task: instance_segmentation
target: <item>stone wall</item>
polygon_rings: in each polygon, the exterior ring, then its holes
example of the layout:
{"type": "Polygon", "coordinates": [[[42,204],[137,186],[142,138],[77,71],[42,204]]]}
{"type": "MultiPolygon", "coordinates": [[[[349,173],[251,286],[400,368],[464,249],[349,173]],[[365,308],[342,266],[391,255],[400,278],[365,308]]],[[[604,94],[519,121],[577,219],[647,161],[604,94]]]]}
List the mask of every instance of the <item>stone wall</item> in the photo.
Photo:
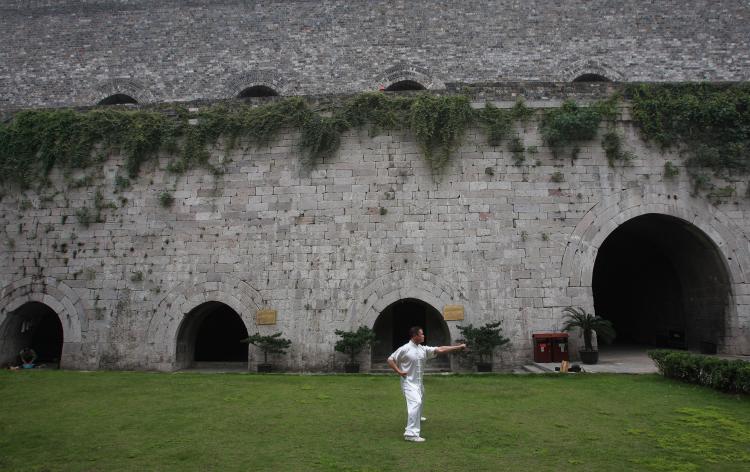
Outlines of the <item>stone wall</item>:
{"type": "MultiPolygon", "coordinates": [[[[179,176],[166,172],[166,157],[153,167],[146,166],[126,190],[116,192],[115,179],[123,173],[124,158],[112,154],[91,182],[77,188],[75,175],[66,177],[53,171],[51,186],[38,192],[8,189],[0,202],[0,330],[6,329],[15,309],[28,301],[42,301],[58,313],[65,333],[63,366],[82,368],[174,369],[177,333],[184,316],[203,302],[218,300],[239,313],[250,333],[281,331],[294,342],[290,353],[276,361],[291,370],[337,370],[344,359],[333,352],[334,329],[355,329],[362,324],[372,327],[381,311],[398,299],[417,298],[440,311],[449,304],[464,305],[465,321],[447,321],[451,341],[458,337],[457,324],[501,320],[512,346],[496,360],[499,369],[529,361],[532,332],[561,329],[562,309],[570,304],[593,310],[592,274],[598,248],[616,227],[641,214],[673,215],[699,233],[725,268],[731,294],[726,303],[726,329],[719,342],[722,352],[749,354],[750,287],[747,283],[749,225],[745,182],[733,182],[736,194],[717,202],[692,194],[691,184],[678,156],[660,153],[642,142],[625,109],[617,128],[636,157],[628,166],[609,167],[598,138],[583,145],[577,160],[555,159],[541,141],[535,122],[516,129],[527,147],[537,147],[517,166],[506,146],[489,147],[481,130],[471,129],[444,175],[435,180],[410,134],[396,131],[371,137],[366,129],[346,134],[339,152],[311,171],[301,167],[296,143],[299,136],[290,130],[268,147],[212,150],[212,160],[225,166],[225,175],[216,176],[200,168],[179,176]],[[92,209],[97,191],[118,208],[101,208],[101,222],[80,223],[82,208],[92,209]],[[255,315],[261,307],[278,310],[277,325],[257,326],[255,315]],[[681,173],[672,179],[663,178],[665,161],[673,161],[681,173]],[[158,196],[165,191],[176,197],[173,207],[162,207],[158,196]]],[[[547,107],[560,101],[528,101],[530,107],[547,107]]],[[[251,365],[258,361],[258,353],[251,348],[251,365]]],[[[514,101],[497,100],[499,106],[510,107],[514,101]]]]}
{"type": "Polygon", "coordinates": [[[4,0],[0,2],[0,27],[5,41],[0,51],[0,107],[92,105],[113,94],[127,94],[141,103],[236,97],[246,87],[265,84],[283,95],[299,94],[348,93],[376,89],[404,79],[415,80],[430,89],[441,89],[450,84],[520,80],[569,81],[584,73],[597,73],[615,81],[737,81],[750,79],[750,8],[745,0],[668,0],[653,2],[630,0],[549,2],[540,0],[462,1],[280,1],[250,2],[241,0],[197,1],[94,0],[88,1],[4,0]]]}

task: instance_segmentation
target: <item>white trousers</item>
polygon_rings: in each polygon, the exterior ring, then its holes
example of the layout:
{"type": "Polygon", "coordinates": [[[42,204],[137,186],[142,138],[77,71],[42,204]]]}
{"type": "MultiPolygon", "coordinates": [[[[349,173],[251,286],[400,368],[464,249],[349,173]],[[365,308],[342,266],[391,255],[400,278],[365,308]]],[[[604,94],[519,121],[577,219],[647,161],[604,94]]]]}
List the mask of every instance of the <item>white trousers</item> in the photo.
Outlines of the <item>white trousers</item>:
{"type": "Polygon", "coordinates": [[[402,382],[402,390],[406,400],[407,412],[407,422],[404,434],[404,436],[420,436],[422,411],[424,392],[423,384],[414,384],[406,382],[402,382]]]}

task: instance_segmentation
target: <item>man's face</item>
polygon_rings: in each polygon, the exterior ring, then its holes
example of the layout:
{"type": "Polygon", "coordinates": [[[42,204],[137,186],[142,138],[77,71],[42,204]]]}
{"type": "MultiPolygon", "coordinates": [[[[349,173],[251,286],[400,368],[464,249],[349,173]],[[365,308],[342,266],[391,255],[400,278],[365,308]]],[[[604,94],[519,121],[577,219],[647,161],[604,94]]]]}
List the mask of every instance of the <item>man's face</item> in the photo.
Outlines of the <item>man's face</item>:
{"type": "Polygon", "coordinates": [[[424,342],[425,338],[423,330],[420,329],[416,335],[410,339],[416,344],[420,344],[424,342]]]}

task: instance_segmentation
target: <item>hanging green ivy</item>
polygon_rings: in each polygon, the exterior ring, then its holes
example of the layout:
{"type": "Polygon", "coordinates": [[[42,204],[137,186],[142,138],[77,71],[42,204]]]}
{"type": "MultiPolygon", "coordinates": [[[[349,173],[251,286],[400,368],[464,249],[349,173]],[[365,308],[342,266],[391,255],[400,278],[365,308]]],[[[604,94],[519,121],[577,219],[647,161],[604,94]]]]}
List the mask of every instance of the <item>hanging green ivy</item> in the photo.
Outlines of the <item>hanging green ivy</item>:
{"type": "MultiPolygon", "coordinates": [[[[268,145],[285,129],[300,130],[300,156],[305,165],[314,166],[338,150],[343,133],[367,125],[372,135],[387,130],[405,130],[414,135],[425,158],[436,175],[444,169],[460,145],[468,127],[478,126],[485,132],[489,146],[496,146],[510,137],[514,122],[526,123],[537,113],[520,102],[508,110],[489,105],[473,110],[467,97],[430,95],[398,96],[381,93],[364,93],[332,106],[318,105],[316,110],[304,99],[297,97],[274,101],[260,107],[236,103],[213,105],[192,114],[184,107],[141,110],[98,108],[85,111],[68,110],[28,110],[17,113],[11,122],[0,125],[0,182],[16,182],[22,187],[45,184],[45,178],[54,166],[63,170],[84,169],[99,163],[109,154],[118,150],[123,154],[128,177],[136,177],[142,165],[162,153],[171,157],[169,169],[177,173],[199,166],[211,168],[209,148],[222,139],[229,151],[241,140],[256,145],[268,145]]],[[[665,149],[675,147],[685,154],[693,175],[703,175],[699,170],[706,167],[723,177],[750,172],[750,84],[641,84],[626,87],[626,95],[632,102],[632,116],[646,139],[665,149]]],[[[613,121],[617,115],[617,97],[587,106],[568,101],[543,113],[538,126],[543,139],[557,157],[567,152],[574,157],[580,143],[595,138],[603,121],[613,121]]],[[[611,129],[602,137],[602,146],[611,162],[626,161],[632,156],[622,149],[620,137],[611,129]]]]}
{"type": "Polygon", "coordinates": [[[570,99],[563,102],[560,108],[554,108],[545,112],[540,124],[540,132],[544,141],[550,148],[554,157],[561,157],[565,151],[569,151],[570,157],[575,158],[578,152],[578,144],[593,139],[598,132],[600,123],[604,120],[614,120],[617,115],[617,96],[608,100],[599,102],[586,107],[580,106],[570,99]]]}
{"type": "Polygon", "coordinates": [[[452,154],[460,144],[466,130],[472,122],[473,115],[468,99],[462,96],[439,97],[428,95],[421,95],[412,103],[410,117],[411,130],[414,134],[425,156],[434,172],[438,172],[444,168],[452,154]]]}
{"type": "Polygon", "coordinates": [[[691,84],[642,84],[627,86],[626,95],[632,102],[632,116],[646,140],[657,143],[662,149],[675,148],[687,156],[687,166],[695,169],[704,168],[712,169],[717,176],[724,177],[747,174],[750,170],[750,84],[719,84],[695,83],[691,84]]]}
{"type": "Polygon", "coordinates": [[[467,129],[474,124],[485,129],[489,145],[498,145],[508,134],[514,121],[527,122],[534,112],[519,101],[512,109],[500,109],[490,104],[479,110],[473,110],[465,96],[438,96],[426,94],[406,97],[377,93],[365,93],[354,97],[337,106],[316,111],[300,97],[279,100],[262,106],[250,106],[243,104],[217,104],[193,114],[181,106],[160,110],[129,110],[101,108],[84,111],[61,110],[31,110],[18,113],[11,122],[0,127],[0,182],[13,181],[25,188],[35,183],[42,186],[50,169],[57,166],[65,171],[87,168],[117,149],[123,153],[128,177],[136,178],[142,165],[162,152],[172,157],[167,169],[179,173],[201,165],[219,173],[209,162],[209,148],[223,137],[227,150],[232,150],[240,139],[258,145],[268,145],[284,129],[300,129],[300,147],[303,164],[312,167],[338,150],[342,134],[349,130],[369,125],[372,135],[393,128],[412,132],[435,176],[443,170],[461,143],[467,129]]]}

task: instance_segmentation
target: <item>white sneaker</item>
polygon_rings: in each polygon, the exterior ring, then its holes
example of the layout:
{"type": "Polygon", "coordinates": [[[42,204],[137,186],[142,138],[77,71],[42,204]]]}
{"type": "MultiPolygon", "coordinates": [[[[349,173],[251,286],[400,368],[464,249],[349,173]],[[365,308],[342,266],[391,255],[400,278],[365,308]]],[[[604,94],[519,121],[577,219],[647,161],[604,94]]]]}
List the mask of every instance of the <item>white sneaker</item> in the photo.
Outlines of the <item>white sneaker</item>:
{"type": "Polygon", "coordinates": [[[423,438],[419,436],[404,436],[404,438],[406,441],[415,442],[424,442],[427,441],[423,438]]]}
{"type": "Polygon", "coordinates": [[[427,420],[427,418],[425,417],[421,417],[420,421],[422,422],[426,422],[427,420]]]}

